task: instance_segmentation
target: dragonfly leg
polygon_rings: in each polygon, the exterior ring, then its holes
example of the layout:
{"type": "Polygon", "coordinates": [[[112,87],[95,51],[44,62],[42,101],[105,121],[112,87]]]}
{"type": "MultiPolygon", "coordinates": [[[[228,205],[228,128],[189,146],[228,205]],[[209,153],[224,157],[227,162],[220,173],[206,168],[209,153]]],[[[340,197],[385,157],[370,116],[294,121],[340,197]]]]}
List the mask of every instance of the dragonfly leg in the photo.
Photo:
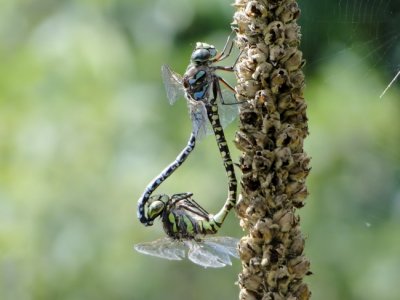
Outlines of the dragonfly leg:
{"type": "MultiPolygon", "coordinates": [[[[196,215],[200,218],[204,220],[209,220],[210,214],[202,207],[192,198],[193,193],[184,193],[183,197],[179,197],[181,198],[177,201],[183,200],[182,202],[177,205],[181,209],[185,209],[183,210],[188,211],[196,215]]],[[[180,194],[176,194],[171,197],[173,198],[177,195],[179,196],[180,194]]]]}
{"type": "Polygon", "coordinates": [[[230,56],[233,46],[233,41],[231,41],[231,38],[235,31],[232,31],[230,35],[229,35],[227,40],[225,44],[223,49],[218,56],[213,59],[212,62],[217,62],[225,59],[230,56]],[[224,53],[227,51],[228,45],[230,43],[229,49],[227,53],[224,53]]]}
{"type": "Polygon", "coordinates": [[[220,76],[216,76],[218,80],[216,81],[219,81],[228,89],[232,92],[234,97],[236,101],[237,102],[231,103],[225,103],[221,90],[219,84],[218,85],[218,94],[221,100],[221,104],[226,105],[233,105],[245,103],[245,101],[238,101],[236,97],[236,92],[234,88],[221,77],[220,76]]]}
{"type": "Polygon", "coordinates": [[[234,43],[232,40],[230,43],[229,49],[227,53],[225,53],[225,48],[218,57],[213,60],[213,62],[216,62],[221,61],[225,59],[230,56],[231,53],[233,48],[234,43]]]}
{"type": "Polygon", "coordinates": [[[237,57],[233,65],[229,67],[223,66],[214,66],[214,69],[217,70],[225,71],[230,72],[234,72],[235,70],[236,65],[240,57],[244,50],[242,50],[237,57]]]}
{"type": "MultiPolygon", "coordinates": [[[[227,82],[221,77],[219,76],[217,76],[218,80],[226,87],[231,91],[233,92],[231,93],[236,93],[235,89],[227,82]]],[[[220,94],[220,91],[219,92],[220,94]]]]}
{"type": "Polygon", "coordinates": [[[185,193],[174,194],[174,195],[170,197],[170,200],[173,205],[178,202],[184,200],[184,201],[188,200],[192,197],[193,193],[189,192],[185,193]]]}

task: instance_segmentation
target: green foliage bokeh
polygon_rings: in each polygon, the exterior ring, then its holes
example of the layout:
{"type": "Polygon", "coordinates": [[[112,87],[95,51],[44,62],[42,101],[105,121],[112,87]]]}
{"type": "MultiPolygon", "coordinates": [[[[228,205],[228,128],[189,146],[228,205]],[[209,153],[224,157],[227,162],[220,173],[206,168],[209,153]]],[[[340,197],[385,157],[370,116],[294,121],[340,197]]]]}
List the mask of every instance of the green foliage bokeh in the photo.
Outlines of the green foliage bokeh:
{"type": "MultiPolygon", "coordinates": [[[[136,203],[146,184],[172,160],[186,143],[191,127],[184,100],[172,107],[168,105],[161,81],[160,66],[168,62],[179,74],[185,71],[194,42],[203,40],[222,48],[229,31],[233,8],[225,1],[138,1],[33,1],[1,1],[0,9],[0,299],[237,299],[238,288],[234,285],[241,262],[235,261],[233,267],[216,270],[204,269],[189,262],[173,262],[142,255],[133,250],[134,243],[154,240],[164,235],[159,224],[145,229],[136,219],[136,203]]],[[[308,182],[311,195],[301,213],[304,233],[307,237],[306,252],[312,263],[313,276],[307,278],[316,299],[399,299],[397,284],[400,280],[400,155],[399,92],[395,85],[381,101],[378,96],[388,82],[380,73],[379,65],[372,65],[351,47],[340,55],[330,56],[315,66],[307,78],[306,98],[309,106],[310,135],[306,142],[306,150],[312,158],[312,170],[308,182]]],[[[168,193],[194,191],[195,199],[212,212],[218,211],[226,197],[226,180],[215,142],[210,137],[202,141],[188,160],[159,190],[168,193]]],[[[232,213],[220,233],[238,237],[243,233],[232,213]]],[[[235,128],[234,124],[227,129],[228,140],[233,140],[235,128]]],[[[230,143],[235,161],[239,154],[230,143]]],[[[323,45],[317,51],[323,53],[330,45],[323,45]]],[[[368,52],[376,46],[365,43],[368,52]]],[[[316,53],[308,51],[310,58],[316,53]]]]}

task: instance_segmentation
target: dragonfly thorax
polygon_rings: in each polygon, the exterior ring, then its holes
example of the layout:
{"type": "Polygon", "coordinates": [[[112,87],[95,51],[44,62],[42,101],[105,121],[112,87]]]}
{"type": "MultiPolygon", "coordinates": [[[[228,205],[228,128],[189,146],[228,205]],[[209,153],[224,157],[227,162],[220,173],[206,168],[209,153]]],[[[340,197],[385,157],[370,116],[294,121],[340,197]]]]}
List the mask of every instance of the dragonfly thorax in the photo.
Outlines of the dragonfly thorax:
{"type": "Polygon", "coordinates": [[[183,85],[185,89],[186,94],[189,99],[197,100],[204,100],[208,98],[209,94],[209,88],[213,80],[213,76],[211,71],[209,67],[204,65],[200,65],[196,66],[192,64],[188,68],[185,73],[183,77],[183,85]]]}
{"type": "Polygon", "coordinates": [[[197,42],[195,50],[192,52],[191,59],[192,63],[197,64],[195,65],[204,64],[209,62],[217,55],[217,51],[213,45],[210,45],[206,43],[197,42]]]}

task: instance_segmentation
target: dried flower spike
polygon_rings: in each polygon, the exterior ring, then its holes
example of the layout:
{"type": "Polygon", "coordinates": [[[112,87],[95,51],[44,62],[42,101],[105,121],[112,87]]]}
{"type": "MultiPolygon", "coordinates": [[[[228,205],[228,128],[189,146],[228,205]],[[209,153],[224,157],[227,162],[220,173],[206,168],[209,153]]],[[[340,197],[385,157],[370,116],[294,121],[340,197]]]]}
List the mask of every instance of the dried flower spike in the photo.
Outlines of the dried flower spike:
{"type": "Polygon", "coordinates": [[[243,268],[238,280],[241,300],[258,299],[305,299],[310,299],[311,293],[307,285],[302,282],[305,275],[311,274],[309,260],[303,255],[304,238],[300,231],[300,220],[295,210],[304,206],[304,201],[308,193],[305,183],[309,170],[309,158],[303,150],[303,142],[308,134],[306,107],[303,95],[304,77],[302,70],[304,63],[301,51],[297,48],[300,44],[300,28],[297,24],[297,19],[300,15],[300,10],[295,0],[237,0],[234,5],[236,9],[233,25],[237,34],[237,44],[242,51],[242,55],[237,65],[237,99],[246,102],[240,106],[240,123],[235,142],[242,153],[239,164],[243,175],[241,181],[242,192],[236,207],[241,226],[249,233],[241,240],[239,250],[243,268]]]}

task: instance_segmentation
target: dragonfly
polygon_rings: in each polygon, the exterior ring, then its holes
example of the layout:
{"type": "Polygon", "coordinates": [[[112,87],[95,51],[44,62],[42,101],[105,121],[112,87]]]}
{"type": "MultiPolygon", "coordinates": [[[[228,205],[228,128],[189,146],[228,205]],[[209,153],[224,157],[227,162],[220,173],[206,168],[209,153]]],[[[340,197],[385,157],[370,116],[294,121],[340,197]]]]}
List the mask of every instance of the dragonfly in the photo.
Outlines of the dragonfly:
{"type": "Polygon", "coordinates": [[[133,247],[139,252],[145,254],[172,260],[182,260],[186,255],[186,251],[189,259],[193,262],[204,267],[208,267],[217,268],[232,264],[231,257],[238,258],[238,254],[237,250],[238,240],[231,237],[214,237],[209,235],[217,233],[227,213],[225,206],[215,215],[210,214],[195,201],[192,193],[180,193],[170,196],[163,194],[151,196],[145,207],[145,212],[146,216],[151,222],[159,217],[162,222],[164,230],[167,236],[152,242],[137,244],[133,247]]]}
{"type": "Polygon", "coordinates": [[[228,37],[226,44],[220,54],[214,46],[206,43],[198,42],[191,56],[191,61],[184,75],[182,76],[173,71],[166,65],[162,65],[162,75],[168,98],[170,104],[174,104],[178,98],[182,97],[186,98],[192,123],[192,130],[187,144],[175,160],[150,182],[141,196],[138,201],[138,206],[137,215],[140,222],[147,226],[152,225],[152,221],[147,218],[145,212],[145,206],[155,189],[163,182],[179,167],[180,167],[195,147],[196,139],[200,138],[208,133],[207,127],[208,121],[211,125],[212,131],[216,138],[218,147],[221,154],[224,166],[228,179],[228,197],[225,203],[225,207],[228,211],[232,209],[236,203],[237,193],[237,182],[233,165],[228,146],[226,141],[219,114],[220,109],[224,112],[222,120],[225,126],[232,121],[237,113],[237,107],[228,104],[236,104],[235,91],[223,78],[216,74],[217,70],[233,72],[239,56],[232,67],[214,66],[215,63],[227,58],[231,54],[233,46],[233,41],[230,41],[232,34],[228,37]],[[222,92],[220,84],[221,82],[230,92],[222,92]]]}

